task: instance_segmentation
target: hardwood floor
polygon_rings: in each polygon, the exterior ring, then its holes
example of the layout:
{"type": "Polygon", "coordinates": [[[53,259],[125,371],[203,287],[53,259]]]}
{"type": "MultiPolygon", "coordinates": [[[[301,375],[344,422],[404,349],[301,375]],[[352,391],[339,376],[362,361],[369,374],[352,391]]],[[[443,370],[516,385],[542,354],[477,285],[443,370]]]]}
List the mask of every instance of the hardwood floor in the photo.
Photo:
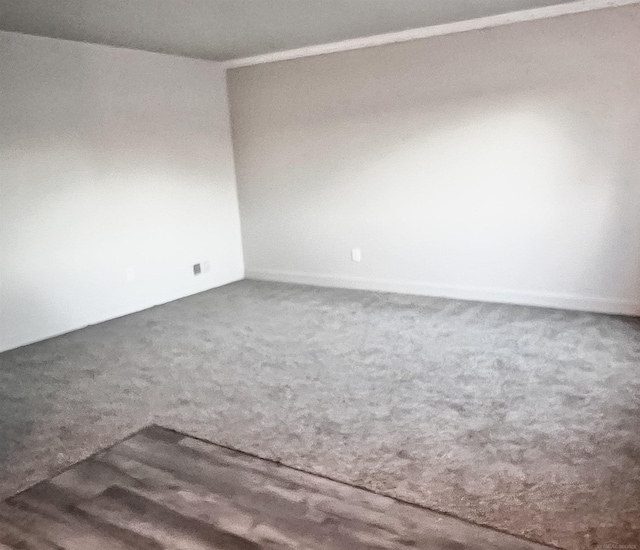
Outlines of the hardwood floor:
{"type": "Polygon", "coordinates": [[[309,474],[196,439],[156,426],[151,426],[109,449],[76,465],[55,478],[41,483],[0,504],[0,549],[29,550],[208,550],[212,549],[245,550],[263,549],[386,550],[415,548],[437,550],[541,550],[546,547],[337,482],[309,474]]]}

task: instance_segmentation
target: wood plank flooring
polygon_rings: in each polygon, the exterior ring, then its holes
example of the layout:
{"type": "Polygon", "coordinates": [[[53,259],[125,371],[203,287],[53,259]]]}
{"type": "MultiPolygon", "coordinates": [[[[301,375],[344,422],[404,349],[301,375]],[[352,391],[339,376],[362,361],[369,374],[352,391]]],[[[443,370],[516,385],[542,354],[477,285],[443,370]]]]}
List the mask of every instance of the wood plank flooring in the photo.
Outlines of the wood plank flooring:
{"type": "Polygon", "coordinates": [[[546,547],[337,482],[309,474],[196,439],[156,426],[151,426],[109,449],[76,465],[55,478],[41,483],[0,504],[0,550],[206,550],[309,549],[338,550],[419,549],[442,550],[541,550],[546,547]]]}

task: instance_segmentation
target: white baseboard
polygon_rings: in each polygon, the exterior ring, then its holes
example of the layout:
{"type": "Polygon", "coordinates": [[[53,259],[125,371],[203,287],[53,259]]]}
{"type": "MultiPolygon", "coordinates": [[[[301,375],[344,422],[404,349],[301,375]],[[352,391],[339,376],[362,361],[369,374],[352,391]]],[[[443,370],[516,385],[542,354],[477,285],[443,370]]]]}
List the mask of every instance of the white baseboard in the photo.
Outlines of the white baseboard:
{"type": "Polygon", "coordinates": [[[633,316],[640,316],[640,303],[626,300],[561,293],[471,287],[436,284],[424,282],[377,279],[335,274],[311,274],[299,272],[272,270],[247,270],[246,279],[252,279],[318,286],[344,288],[448,298],[465,300],[513,304],[582,311],[633,316]]]}
{"type": "Polygon", "coordinates": [[[236,282],[243,280],[245,274],[238,274],[229,278],[225,278],[203,288],[183,290],[174,296],[163,299],[156,303],[147,303],[133,304],[124,309],[112,310],[104,310],[97,312],[90,318],[50,329],[36,334],[24,332],[12,334],[6,334],[0,344],[0,353],[54,338],[92,326],[147,310],[165,304],[236,282]]]}

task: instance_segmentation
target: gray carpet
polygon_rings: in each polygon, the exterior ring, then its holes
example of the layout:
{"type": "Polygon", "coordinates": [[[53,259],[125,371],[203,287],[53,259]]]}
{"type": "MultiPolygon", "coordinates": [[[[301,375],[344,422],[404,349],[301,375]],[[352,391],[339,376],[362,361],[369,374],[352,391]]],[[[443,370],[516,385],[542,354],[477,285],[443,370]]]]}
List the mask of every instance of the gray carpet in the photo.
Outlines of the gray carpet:
{"type": "Polygon", "coordinates": [[[153,422],[292,465],[540,541],[571,549],[640,544],[640,320],[524,307],[245,281],[0,355],[0,496],[6,496],[54,473],[131,432],[153,422]]]}

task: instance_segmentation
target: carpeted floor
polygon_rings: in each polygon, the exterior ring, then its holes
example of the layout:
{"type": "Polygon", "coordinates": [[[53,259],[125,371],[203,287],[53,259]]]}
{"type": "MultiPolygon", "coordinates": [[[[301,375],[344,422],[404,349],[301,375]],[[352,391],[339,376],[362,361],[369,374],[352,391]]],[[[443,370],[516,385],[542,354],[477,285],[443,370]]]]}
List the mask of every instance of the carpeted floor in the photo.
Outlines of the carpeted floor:
{"type": "Polygon", "coordinates": [[[4,550],[426,550],[553,550],[545,546],[345,484],[297,470],[156,426],[150,426],[110,448],[76,464],[58,476],[40,483],[0,503],[0,547],[4,550]]]}
{"type": "Polygon", "coordinates": [[[0,355],[0,498],[53,474],[149,423],[158,423],[255,454],[544,542],[571,549],[640,544],[640,319],[519,307],[249,281],[244,281],[0,355]]]}

